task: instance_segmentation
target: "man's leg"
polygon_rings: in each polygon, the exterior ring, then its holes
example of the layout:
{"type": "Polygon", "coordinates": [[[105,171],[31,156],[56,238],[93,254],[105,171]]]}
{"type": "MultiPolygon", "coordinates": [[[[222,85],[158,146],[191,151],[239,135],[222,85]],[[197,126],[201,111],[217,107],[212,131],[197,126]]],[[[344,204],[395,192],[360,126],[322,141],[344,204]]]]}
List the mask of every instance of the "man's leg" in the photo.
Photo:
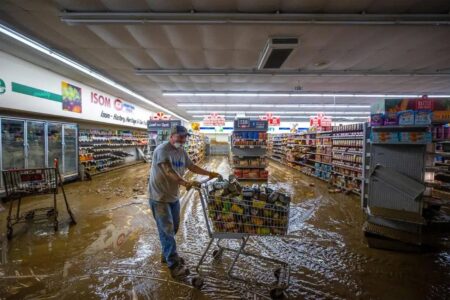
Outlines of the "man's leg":
{"type": "Polygon", "coordinates": [[[175,235],[175,231],[171,207],[170,203],[167,203],[150,200],[150,204],[152,211],[154,217],[157,225],[162,251],[163,255],[167,262],[169,268],[173,267],[177,262],[177,257],[175,235]]]}
{"type": "Polygon", "coordinates": [[[170,203],[171,212],[172,216],[173,224],[174,224],[174,228],[175,236],[177,233],[179,228],[180,218],[180,202],[178,199],[176,202],[170,203]]]}

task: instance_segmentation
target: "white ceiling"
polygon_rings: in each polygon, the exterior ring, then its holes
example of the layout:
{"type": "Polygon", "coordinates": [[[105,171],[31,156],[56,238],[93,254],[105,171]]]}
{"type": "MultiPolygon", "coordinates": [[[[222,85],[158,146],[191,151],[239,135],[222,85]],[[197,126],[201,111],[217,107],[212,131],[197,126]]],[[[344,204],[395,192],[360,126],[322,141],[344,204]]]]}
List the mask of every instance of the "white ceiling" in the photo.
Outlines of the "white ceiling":
{"type": "MultiPolygon", "coordinates": [[[[333,98],[239,97],[170,97],[161,95],[163,91],[293,91],[295,86],[301,86],[305,92],[384,93],[450,93],[450,76],[303,76],[299,77],[242,75],[238,76],[139,76],[135,74],[135,68],[162,69],[255,69],[260,52],[269,36],[297,36],[301,44],[282,66],[285,70],[299,69],[309,71],[345,71],[400,72],[404,73],[445,71],[450,73],[450,26],[400,26],[298,25],[218,25],[186,24],[182,25],[141,24],[136,25],[84,25],[70,26],[60,21],[59,13],[63,10],[82,12],[88,11],[179,12],[247,12],[270,13],[277,11],[284,13],[327,13],[428,14],[448,14],[450,10],[450,0],[350,0],[330,1],[320,0],[286,1],[260,0],[215,1],[201,0],[185,1],[179,0],[135,1],[105,0],[57,0],[53,1],[37,0],[2,0],[0,4],[0,19],[56,49],[94,68],[135,91],[187,118],[192,119],[186,107],[178,107],[176,102],[209,103],[333,103],[333,98]],[[324,62],[325,66],[317,67],[324,62]]],[[[335,101],[341,104],[374,102],[374,99],[340,98],[335,101]]],[[[219,110],[212,108],[204,108],[203,110],[219,110]]]]}

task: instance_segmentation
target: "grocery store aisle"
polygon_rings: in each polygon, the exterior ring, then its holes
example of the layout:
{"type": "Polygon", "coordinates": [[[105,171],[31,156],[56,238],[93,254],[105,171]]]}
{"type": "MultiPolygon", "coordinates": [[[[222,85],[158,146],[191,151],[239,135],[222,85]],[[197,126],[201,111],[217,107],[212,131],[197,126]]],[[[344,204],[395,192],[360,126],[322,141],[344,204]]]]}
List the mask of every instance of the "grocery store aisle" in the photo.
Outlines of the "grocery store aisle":
{"type": "MultiPolygon", "coordinates": [[[[51,225],[44,223],[24,226],[9,244],[0,266],[0,298],[39,298],[76,299],[80,298],[161,299],[218,299],[263,298],[268,293],[264,286],[250,288],[244,284],[227,280],[223,272],[231,260],[226,254],[221,260],[205,268],[208,277],[202,290],[198,291],[183,283],[171,281],[166,268],[159,261],[159,245],[156,230],[147,204],[146,187],[148,165],[142,164],[95,177],[92,181],[67,184],[68,194],[79,224],[70,228],[64,223],[68,218],[64,214],[59,233],[53,234],[51,225]]],[[[361,229],[363,220],[358,197],[339,194],[329,194],[325,183],[271,162],[268,169],[270,173],[269,183],[293,193],[290,228],[292,238],[254,238],[251,250],[288,261],[292,267],[292,282],[288,292],[291,299],[351,299],[360,298],[405,299],[443,298],[450,293],[450,270],[449,239],[441,238],[442,249],[426,254],[406,254],[370,249],[365,244],[361,229]]],[[[208,240],[198,196],[192,190],[182,196],[182,224],[178,237],[179,249],[190,265],[195,264],[208,240]]],[[[237,266],[238,273],[262,280],[271,280],[271,266],[259,264],[250,259],[243,259],[237,266]]],[[[213,157],[204,162],[205,167],[227,174],[231,171],[226,157],[213,157]]],[[[6,212],[0,212],[0,232],[4,235],[6,212]]],[[[29,202],[43,201],[38,197],[29,202]]]]}

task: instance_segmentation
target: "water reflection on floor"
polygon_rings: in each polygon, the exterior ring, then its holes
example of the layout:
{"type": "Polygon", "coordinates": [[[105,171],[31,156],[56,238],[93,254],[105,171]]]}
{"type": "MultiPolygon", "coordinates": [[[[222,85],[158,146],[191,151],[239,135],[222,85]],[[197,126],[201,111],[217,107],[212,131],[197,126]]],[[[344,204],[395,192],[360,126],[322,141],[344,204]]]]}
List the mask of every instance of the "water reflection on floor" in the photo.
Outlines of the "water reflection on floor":
{"type": "MultiPolygon", "coordinates": [[[[195,290],[186,282],[176,282],[171,279],[165,266],[161,266],[158,236],[147,204],[146,187],[148,166],[143,164],[95,177],[92,181],[72,183],[65,187],[78,222],[76,226],[68,227],[68,216],[63,212],[59,232],[54,234],[51,224],[41,223],[17,227],[13,240],[8,243],[4,239],[6,211],[0,212],[0,231],[3,242],[0,270],[0,299],[186,299],[262,299],[268,296],[265,285],[252,286],[228,280],[224,273],[231,260],[227,253],[222,260],[206,264],[203,270],[208,275],[201,291],[195,290]]],[[[439,242],[441,248],[433,253],[419,254],[408,254],[369,249],[362,234],[363,217],[358,197],[327,193],[326,184],[274,163],[270,165],[270,183],[293,194],[294,202],[291,209],[290,238],[254,238],[248,249],[289,262],[292,269],[291,285],[287,292],[290,299],[443,299],[450,296],[450,241],[448,236],[441,236],[439,242]]],[[[192,191],[182,194],[182,223],[177,239],[180,251],[191,265],[195,265],[208,239],[198,195],[192,191]]],[[[271,265],[248,258],[238,261],[237,274],[263,281],[271,276],[271,265]]],[[[217,157],[204,162],[205,166],[225,174],[230,173],[227,158],[217,157]]],[[[26,209],[46,200],[40,197],[27,201],[26,209]]]]}

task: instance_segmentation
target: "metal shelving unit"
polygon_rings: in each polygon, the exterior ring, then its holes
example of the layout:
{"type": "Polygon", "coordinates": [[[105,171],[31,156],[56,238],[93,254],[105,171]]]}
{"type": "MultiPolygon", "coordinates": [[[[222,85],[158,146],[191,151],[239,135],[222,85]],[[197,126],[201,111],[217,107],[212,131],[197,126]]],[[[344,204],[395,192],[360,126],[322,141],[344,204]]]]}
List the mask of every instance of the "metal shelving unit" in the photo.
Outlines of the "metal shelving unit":
{"type": "Polygon", "coordinates": [[[266,181],[268,180],[268,175],[265,169],[267,165],[265,161],[268,147],[269,146],[267,140],[268,121],[258,120],[252,120],[248,118],[239,118],[234,121],[234,129],[231,142],[231,152],[232,156],[234,173],[239,180],[266,181]],[[245,173],[259,174],[257,176],[245,176],[245,173]]]}
{"type": "MultiPolygon", "coordinates": [[[[397,243],[394,248],[398,249],[399,245],[407,245],[417,247],[422,244],[422,229],[426,222],[423,216],[424,203],[426,187],[425,174],[427,167],[430,163],[426,156],[429,148],[424,141],[410,142],[376,142],[370,142],[368,133],[364,145],[364,181],[361,199],[362,206],[367,216],[367,220],[364,226],[364,230],[370,246],[383,247],[389,243],[389,247],[393,248],[392,244],[397,243]]],[[[428,132],[432,125],[413,125],[409,126],[374,126],[365,132],[392,132],[396,133],[407,132],[428,132]]]]}

